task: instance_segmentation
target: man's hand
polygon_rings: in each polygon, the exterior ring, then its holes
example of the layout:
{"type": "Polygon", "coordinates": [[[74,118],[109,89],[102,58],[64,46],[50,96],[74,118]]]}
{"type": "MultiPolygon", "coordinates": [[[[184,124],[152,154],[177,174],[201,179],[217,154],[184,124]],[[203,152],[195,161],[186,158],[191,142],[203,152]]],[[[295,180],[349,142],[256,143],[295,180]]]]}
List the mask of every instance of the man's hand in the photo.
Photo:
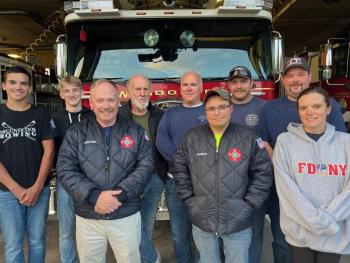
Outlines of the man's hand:
{"type": "Polygon", "coordinates": [[[26,189],[22,187],[19,185],[18,185],[12,189],[10,189],[13,194],[19,201],[21,200],[21,196],[22,194],[26,189]]]}
{"type": "Polygon", "coordinates": [[[116,196],[120,194],[123,190],[111,190],[107,191],[103,191],[98,198],[94,209],[96,213],[103,214],[108,214],[113,212],[119,208],[122,204],[118,200],[116,196]]]}
{"type": "Polygon", "coordinates": [[[20,203],[25,206],[33,206],[36,204],[37,200],[38,199],[42,189],[42,187],[40,187],[34,184],[34,185],[24,190],[20,195],[20,203]]]}

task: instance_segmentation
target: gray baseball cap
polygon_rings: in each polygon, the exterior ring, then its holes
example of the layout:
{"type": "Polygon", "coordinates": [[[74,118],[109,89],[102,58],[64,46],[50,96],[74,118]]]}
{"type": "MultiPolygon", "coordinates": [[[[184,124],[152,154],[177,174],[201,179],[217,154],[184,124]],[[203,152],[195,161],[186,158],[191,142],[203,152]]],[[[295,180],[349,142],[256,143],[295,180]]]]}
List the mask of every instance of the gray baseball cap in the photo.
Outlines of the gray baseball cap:
{"type": "Polygon", "coordinates": [[[297,67],[302,68],[306,71],[310,72],[310,68],[308,63],[305,58],[301,57],[294,57],[290,58],[287,58],[285,64],[283,72],[283,74],[284,76],[289,69],[297,67]]]}
{"type": "Polygon", "coordinates": [[[226,90],[222,88],[216,88],[209,90],[206,94],[204,100],[204,104],[205,106],[207,102],[210,97],[217,95],[224,99],[225,100],[229,101],[231,104],[231,97],[230,93],[226,90]]]}

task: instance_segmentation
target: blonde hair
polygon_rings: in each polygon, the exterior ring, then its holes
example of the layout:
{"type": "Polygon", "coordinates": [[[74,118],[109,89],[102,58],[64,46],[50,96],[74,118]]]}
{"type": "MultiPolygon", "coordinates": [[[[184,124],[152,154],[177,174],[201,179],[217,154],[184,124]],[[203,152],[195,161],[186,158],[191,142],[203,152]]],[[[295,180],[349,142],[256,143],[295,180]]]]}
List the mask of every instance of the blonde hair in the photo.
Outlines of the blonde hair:
{"type": "Polygon", "coordinates": [[[62,78],[59,83],[59,88],[60,90],[65,87],[69,85],[71,85],[82,88],[82,85],[80,79],[74,76],[67,76],[63,78],[62,78]]]}

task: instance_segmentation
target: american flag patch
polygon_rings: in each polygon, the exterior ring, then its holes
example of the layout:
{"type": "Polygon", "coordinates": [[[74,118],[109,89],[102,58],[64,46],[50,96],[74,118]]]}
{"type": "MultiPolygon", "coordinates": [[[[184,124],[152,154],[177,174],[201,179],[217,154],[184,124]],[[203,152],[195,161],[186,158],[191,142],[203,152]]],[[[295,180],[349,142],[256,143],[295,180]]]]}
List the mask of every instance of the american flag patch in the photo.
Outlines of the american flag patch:
{"type": "Polygon", "coordinates": [[[261,138],[257,138],[256,140],[258,145],[259,145],[260,150],[261,149],[265,148],[263,140],[261,138]]]}

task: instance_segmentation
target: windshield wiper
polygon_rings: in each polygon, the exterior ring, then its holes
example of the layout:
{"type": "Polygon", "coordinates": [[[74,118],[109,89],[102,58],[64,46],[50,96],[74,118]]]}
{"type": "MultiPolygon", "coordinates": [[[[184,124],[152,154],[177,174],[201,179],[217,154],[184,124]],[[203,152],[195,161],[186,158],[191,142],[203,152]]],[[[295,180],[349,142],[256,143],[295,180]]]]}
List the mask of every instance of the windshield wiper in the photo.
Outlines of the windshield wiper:
{"type": "Polygon", "coordinates": [[[180,78],[175,77],[173,78],[150,78],[151,81],[155,83],[163,82],[167,82],[172,83],[180,84],[181,81],[180,78]]]}
{"type": "Polygon", "coordinates": [[[205,77],[201,80],[206,81],[222,81],[226,82],[228,81],[228,77],[205,77]]]}

